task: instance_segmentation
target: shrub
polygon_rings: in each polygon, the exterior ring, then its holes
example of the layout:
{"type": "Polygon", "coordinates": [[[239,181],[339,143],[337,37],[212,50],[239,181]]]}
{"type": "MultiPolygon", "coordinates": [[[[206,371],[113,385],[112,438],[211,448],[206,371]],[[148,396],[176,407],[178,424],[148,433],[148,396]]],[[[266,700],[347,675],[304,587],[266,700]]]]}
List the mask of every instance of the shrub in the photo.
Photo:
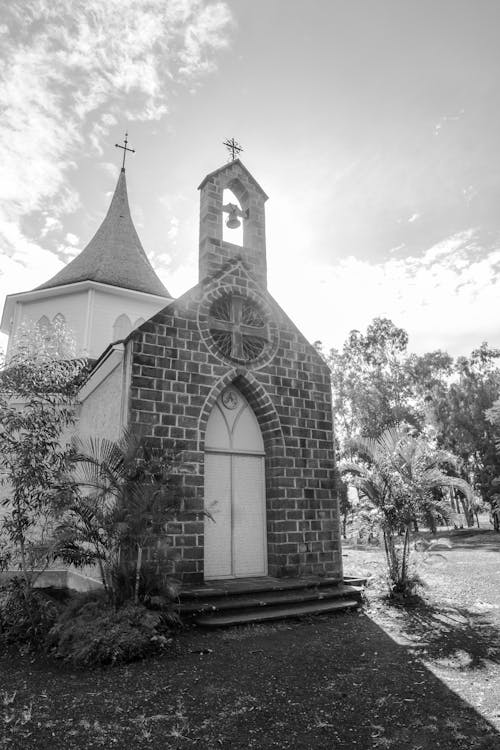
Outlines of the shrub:
{"type": "Polygon", "coordinates": [[[21,578],[15,578],[0,590],[0,634],[7,642],[34,647],[38,647],[42,645],[47,634],[54,624],[61,610],[61,604],[54,599],[49,593],[39,589],[34,589],[29,586],[21,578]]]}
{"type": "Polygon", "coordinates": [[[137,580],[137,569],[134,560],[123,560],[112,569],[110,575],[115,593],[115,602],[118,606],[122,606],[128,601],[132,601],[137,593],[138,602],[153,610],[161,610],[164,620],[173,625],[180,624],[177,605],[179,595],[180,583],[161,567],[154,562],[143,563],[140,572],[139,580],[137,580]]]}
{"type": "Polygon", "coordinates": [[[129,603],[114,611],[102,596],[87,596],[77,598],[65,610],[51,629],[46,639],[46,647],[56,658],[60,658],[76,666],[84,667],[131,662],[159,652],[165,648],[169,642],[169,628],[161,611],[152,611],[143,606],[129,603]]]}

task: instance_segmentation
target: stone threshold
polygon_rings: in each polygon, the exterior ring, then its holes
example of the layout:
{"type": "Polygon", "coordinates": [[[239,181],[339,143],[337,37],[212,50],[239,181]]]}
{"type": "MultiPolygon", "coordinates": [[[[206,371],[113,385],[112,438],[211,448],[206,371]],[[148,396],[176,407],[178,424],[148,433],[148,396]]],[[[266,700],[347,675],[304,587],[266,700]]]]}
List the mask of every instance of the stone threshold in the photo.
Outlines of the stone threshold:
{"type": "Polygon", "coordinates": [[[298,589],[339,586],[343,584],[348,585],[364,585],[365,578],[347,577],[343,579],[321,576],[308,575],[303,577],[289,578],[280,578],[269,576],[213,580],[207,581],[203,584],[187,585],[182,586],[180,597],[181,601],[185,600],[202,599],[215,597],[232,596],[257,593],[288,591],[298,589]]]}

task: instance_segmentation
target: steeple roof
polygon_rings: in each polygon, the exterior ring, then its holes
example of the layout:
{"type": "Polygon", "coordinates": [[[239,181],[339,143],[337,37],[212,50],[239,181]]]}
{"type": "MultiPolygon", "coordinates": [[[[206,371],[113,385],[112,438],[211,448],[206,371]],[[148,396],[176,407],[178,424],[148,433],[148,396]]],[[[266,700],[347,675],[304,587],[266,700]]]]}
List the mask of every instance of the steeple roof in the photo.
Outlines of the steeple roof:
{"type": "Polygon", "coordinates": [[[126,186],[125,171],[122,167],[111,203],[105,218],[94,236],[82,252],[53,277],[37,288],[41,290],[84,281],[92,281],[169,298],[169,292],[160,280],[149,261],[142,246],[131,217],[126,186]]]}
{"type": "Polygon", "coordinates": [[[269,199],[265,192],[253,176],[238,157],[217,169],[206,175],[202,182],[197,189],[201,190],[206,182],[210,180],[217,175],[226,171],[231,171],[231,167],[238,166],[241,168],[248,178],[256,187],[266,201],[269,199]]]}

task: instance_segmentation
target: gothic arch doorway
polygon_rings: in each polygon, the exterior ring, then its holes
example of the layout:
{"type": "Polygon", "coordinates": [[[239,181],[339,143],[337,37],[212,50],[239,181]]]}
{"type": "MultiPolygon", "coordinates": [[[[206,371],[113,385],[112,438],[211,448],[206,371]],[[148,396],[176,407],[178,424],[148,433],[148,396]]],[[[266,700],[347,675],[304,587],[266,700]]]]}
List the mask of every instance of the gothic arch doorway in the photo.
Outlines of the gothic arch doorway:
{"type": "Polygon", "coordinates": [[[235,386],[229,386],[219,397],[208,419],[205,442],[205,508],[212,517],[205,517],[204,528],[204,561],[205,579],[235,578],[267,575],[267,550],[265,496],[265,460],[263,439],[255,414],[241,392],[235,386]]]}

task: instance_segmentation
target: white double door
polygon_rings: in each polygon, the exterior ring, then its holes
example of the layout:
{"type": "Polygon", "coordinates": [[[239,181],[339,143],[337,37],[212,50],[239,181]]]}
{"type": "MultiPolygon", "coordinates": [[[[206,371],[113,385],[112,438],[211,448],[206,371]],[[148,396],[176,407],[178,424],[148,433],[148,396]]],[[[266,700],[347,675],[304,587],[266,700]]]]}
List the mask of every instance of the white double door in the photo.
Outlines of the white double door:
{"type": "Polygon", "coordinates": [[[241,393],[231,385],[216,403],[208,422],[205,443],[205,509],[207,513],[204,524],[204,557],[205,579],[214,579],[261,576],[267,574],[267,552],[265,498],[265,471],[262,435],[254,413],[241,393]]]}

